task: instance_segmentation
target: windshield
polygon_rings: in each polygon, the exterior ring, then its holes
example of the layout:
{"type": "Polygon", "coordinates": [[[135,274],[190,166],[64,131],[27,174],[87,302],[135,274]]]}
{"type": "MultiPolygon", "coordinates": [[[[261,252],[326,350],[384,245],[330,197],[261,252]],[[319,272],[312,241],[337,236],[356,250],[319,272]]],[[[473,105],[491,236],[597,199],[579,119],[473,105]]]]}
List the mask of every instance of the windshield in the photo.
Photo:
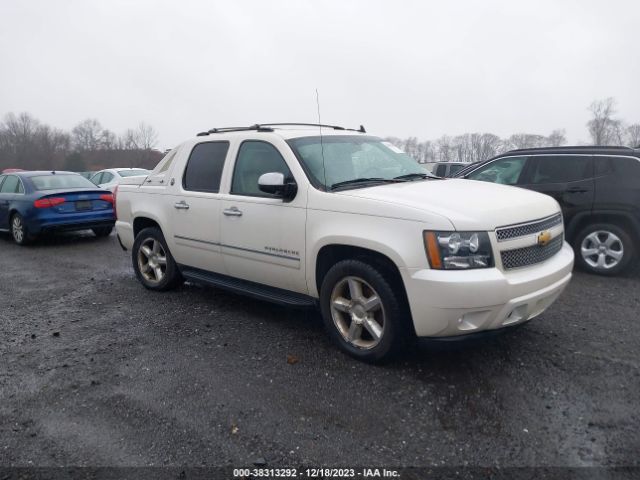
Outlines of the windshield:
{"type": "Polygon", "coordinates": [[[92,182],[80,175],[62,174],[50,174],[52,175],[34,176],[30,177],[31,182],[32,182],[37,190],[53,190],[62,189],[85,188],[95,189],[97,187],[92,182]]]}
{"type": "Polygon", "coordinates": [[[146,176],[150,174],[150,170],[140,169],[133,169],[131,170],[119,170],[118,173],[121,177],[142,176],[146,176]]]}
{"type": "Polygon", "coordinates": [[[318,136],[290,139],[288,143],[299,158],[315,185],[330,189],[334,185],[358,179],[370,179],[371,183],[351,183],[348,187],[366,186],[377,181],[388,181],[400,176],[415,174],[419,176],[433,176],[412,158],[390,143],[375,137],[367,137],[354,135],[332,136],[318,136]]]}

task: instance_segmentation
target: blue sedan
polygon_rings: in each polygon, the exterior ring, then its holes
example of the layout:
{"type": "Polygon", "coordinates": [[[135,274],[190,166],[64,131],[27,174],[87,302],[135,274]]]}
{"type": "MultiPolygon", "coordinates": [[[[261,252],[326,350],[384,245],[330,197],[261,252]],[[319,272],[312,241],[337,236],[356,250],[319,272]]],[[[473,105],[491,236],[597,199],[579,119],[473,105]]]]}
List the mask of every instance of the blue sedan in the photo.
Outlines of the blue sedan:
{"type": "Polygon", "coordinates": [[[9,231],[17,244],[24,245],[32,241],[39,235],[56,231],[67,231],[91,229],[96,236],[109,236],[115,223],[114,206],[114,198],[111,192],[99,188],[87,179],[76,173],[48,171],[14,172],[0,175],[0,230],[9,231]]]}

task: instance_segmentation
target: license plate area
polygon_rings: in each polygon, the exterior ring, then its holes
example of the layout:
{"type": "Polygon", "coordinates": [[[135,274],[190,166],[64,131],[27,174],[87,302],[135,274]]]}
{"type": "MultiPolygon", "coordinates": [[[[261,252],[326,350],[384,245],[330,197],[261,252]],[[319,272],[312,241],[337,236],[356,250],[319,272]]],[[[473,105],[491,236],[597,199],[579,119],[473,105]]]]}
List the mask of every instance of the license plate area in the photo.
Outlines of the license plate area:
{"type": "Polygon", "coordinates": [[[92,208],[92,201],[90,200],[83,200],[79,201],[75,201],[75,207],[77,211],[82,211],[91,210],[92,208]]]}

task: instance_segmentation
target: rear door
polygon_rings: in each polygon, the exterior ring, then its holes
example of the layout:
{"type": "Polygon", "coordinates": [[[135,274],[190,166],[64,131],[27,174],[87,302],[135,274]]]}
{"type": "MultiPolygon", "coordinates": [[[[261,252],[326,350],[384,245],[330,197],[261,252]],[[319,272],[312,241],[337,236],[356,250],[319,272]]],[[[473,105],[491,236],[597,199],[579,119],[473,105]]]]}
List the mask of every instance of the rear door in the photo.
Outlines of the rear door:
{"type": "Polygon", "coordinates": [[[584,212],[590,213],[592,209],[594,200],[594,172],[593,157],[589,155],[570,155],[537,155],[531,157],[531,164],[526,173],[522,186],[551,196],[556,199],[561,206],[565,222],[570,222],[574,216],[584,212]]]}
{"type": "Polygon", "coordinates": [[[0,188],[0,225],[4,228],[9,228],[9,210],[14,202],[20,198],[24,197],[24,188],[21,181],[17,175],[8,175],[4,180],[0,188]]]}
{"type": "Polygon", "coordinates": [[[230,144],[227,140],[197,143],[190,151],[185,153],[189,155],[184,172],[173,172],[169,187],[169,194],[163,195],[171,222],[168,241],[173,245],[171,251],[177,263],[217,273],[225,273],[220,250],[220,182],[225,161],[230,144]]]}
{"type": "Polygon", "coordinates": [[[9,206],[9,201],[6,195],[2,193],[2,185],[5,179],[6,179],[6,175],[0,175],[0,230],[5,230],[9,228],[8,210],[9,206]]]}

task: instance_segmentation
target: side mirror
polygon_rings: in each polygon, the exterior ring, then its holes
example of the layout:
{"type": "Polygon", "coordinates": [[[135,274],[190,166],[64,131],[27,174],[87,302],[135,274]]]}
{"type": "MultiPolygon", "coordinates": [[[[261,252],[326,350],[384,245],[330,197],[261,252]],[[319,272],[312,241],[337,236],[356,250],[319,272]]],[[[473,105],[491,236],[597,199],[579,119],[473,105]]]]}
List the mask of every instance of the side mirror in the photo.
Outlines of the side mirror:
{"type": "Polygon", "coordinates": [[[263,192],[283,198],[285,200],[292,200],[295,196],[297,192],[297,185],[294,181],[285,179],[284,173],[276,172],[269,172],[261,175],[258,180],[259,189],[263,192]]]}

